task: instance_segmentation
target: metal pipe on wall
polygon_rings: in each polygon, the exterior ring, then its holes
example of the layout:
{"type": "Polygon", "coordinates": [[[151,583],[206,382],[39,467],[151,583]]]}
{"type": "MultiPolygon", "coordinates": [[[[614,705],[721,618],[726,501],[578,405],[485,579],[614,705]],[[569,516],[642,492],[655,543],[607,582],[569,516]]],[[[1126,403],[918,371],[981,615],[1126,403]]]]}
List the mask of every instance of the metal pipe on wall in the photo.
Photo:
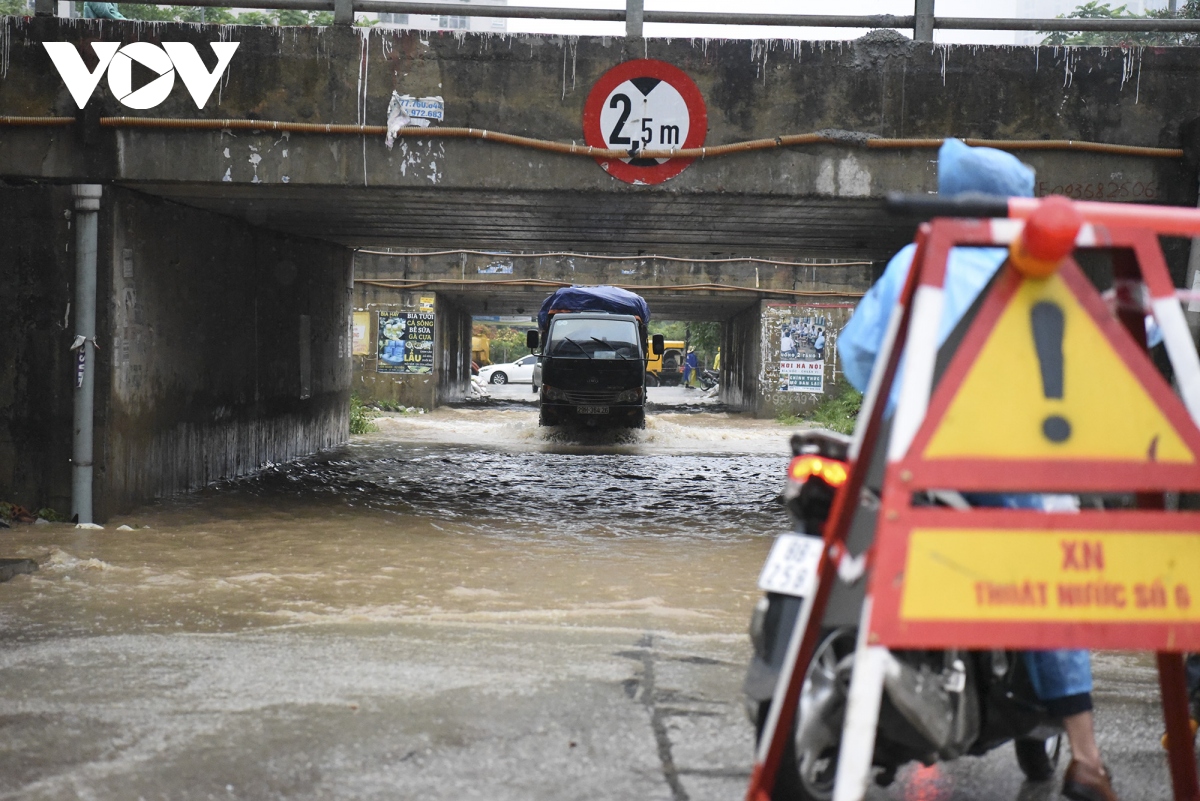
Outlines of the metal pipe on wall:
{"type": "Polygon", "coordinates": [[[76,228],[75,338],[72,349],[76,351],[72,472],[72,514],[79,524],[93,523],[93,501],[92,496],[94,433],[93,426],[94,406],[97,277],[98,217],[102,187],[96,184],[77,184],[72,186],[75,209],[74,223],[76,228]]]}

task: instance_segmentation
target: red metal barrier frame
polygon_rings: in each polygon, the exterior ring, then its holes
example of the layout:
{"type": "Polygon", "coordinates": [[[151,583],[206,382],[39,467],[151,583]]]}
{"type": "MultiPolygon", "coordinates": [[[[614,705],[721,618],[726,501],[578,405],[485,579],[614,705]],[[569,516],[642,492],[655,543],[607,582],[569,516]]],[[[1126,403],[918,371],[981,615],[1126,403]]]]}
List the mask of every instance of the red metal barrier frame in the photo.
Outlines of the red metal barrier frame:
{"type": "MultiPolygon", "coordinates": [[[[944,533],[953,538],[983,535],[1006,536],[1026,534],[1060,541],[1064,535],[1158,535],[1192,538],[1188,544],[1195,546],[1200,539],[1200,514],[1135,511],[1050,514],[1038,511],[1018,511],[988,508],[963,512],[930,507],[885,514],[880,522],[870,592],[875,601],[869,642],[896,648],[1003,648],[1022,649],[1077,648],[1168,651],[1200,651],[1200,594],[1194,588],[1200,584],[1200,574],[1146,576],[1147,583],[1158,578],[1170,594],[1181,581],[1189,587],[1191,613],[1179,613],[1180,621],[1051,621],[1019,618],[1020,606],[1008,621],[985,621],[966,613],[953,619],[902,618],[906,573],[910,568],[910,544],[914,532],[944,533]]],[[[1121,581],[1120,569],[1063,573],[1064,580],[1097,581],[1121,581]]],[[[952,564],[950,569],[969,575],[970,565],[952,564]]],[[[962,602],[961,593],[951,592],[946,603],[962,602]]],[[[1135,603],[1132,591],[1126,599],[1131,609],[1135,603]]],[[[1053,585],[1045,590],[1052,595],[1057,591],[1053,585]]],[[[1174,598],[1168,598],[1168,606],[1174,606],[1174,598]]],[[[1072,548],[1072,558],[1080,558],[1072,548]]]]}

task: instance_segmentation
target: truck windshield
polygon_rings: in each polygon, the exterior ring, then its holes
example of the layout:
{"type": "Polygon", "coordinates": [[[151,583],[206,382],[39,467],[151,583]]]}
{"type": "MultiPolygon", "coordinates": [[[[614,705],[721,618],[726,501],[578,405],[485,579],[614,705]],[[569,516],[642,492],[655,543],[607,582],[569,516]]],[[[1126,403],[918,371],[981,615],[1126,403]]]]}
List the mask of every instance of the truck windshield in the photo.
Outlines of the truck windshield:
{"type": "Polygon", "coordinates": [[[641,355],[637,343],[637,327],[632,321],[623,320],[560,318],[553,320],[545,353],[555,358],[640,359],[641,355]]]}

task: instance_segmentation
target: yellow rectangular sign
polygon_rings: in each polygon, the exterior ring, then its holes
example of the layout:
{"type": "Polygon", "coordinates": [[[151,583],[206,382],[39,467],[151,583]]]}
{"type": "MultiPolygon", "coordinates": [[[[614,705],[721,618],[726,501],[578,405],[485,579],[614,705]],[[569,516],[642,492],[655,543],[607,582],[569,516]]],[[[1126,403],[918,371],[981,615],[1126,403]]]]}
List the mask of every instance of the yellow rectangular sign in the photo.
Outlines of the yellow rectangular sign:
{"type": "Polygon", "coordinates": [[[370,353],[369,332],[371,316],[369,312],[353,312],[352,323],[352,355],[366,355],[370,353]]]}
{"type": "Polygon", "coordinates": [[[1200,622],[1200,533],[1129,532],[1105,530],[1033,530],[914,528],[910,536],[899,615],[901,620],[949,621],[1167,623],[1200,622]]]}

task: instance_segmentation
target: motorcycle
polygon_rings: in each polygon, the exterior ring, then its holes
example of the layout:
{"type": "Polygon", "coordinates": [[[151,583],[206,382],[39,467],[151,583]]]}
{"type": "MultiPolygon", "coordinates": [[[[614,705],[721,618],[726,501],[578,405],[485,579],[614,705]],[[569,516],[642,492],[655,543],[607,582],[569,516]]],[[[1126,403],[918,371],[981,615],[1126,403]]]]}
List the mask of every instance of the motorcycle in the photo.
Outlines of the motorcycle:
{"type": "Polygon", "coordinates": [[[698,371],[698,379],[701,389],[706,390],[713,389],[719,382],[719,371],[708,369],[702,369],[698,371]]]}
{"type": "MultiPolygon", "coordinates": [[[[1013,741],[1020,768],[1029,781],[1042,781],[1053,777],[1062,751],[1063,732],[1036,698],[1022,655],[1018,651],[896,650],[890,652],[873,758],[875,783],[887,787],[903,765],[915,761],[928,765],[966,755],[980,755],[1013,741]]],[[[748,716],[761,737],[790,637],[805,594],[815,586],[796,577],[811,571],[834,495],[847,478],[848,436],[816,429],[792,436],[792,457],[782,498],[793,524],[793,531],[778,537],[758,581],[763,593],[751,616],[750,635],[754,650],[744,685],[748,716]]],[[[771,796],[776,801],[828,801],[832,799],[860,615],[866,581],[849,573],[833,589],[822,625],[820,641],[807,665],[796,666],[804,675],[797,712],[771,796]]],[[[865,489],[847,539],[848,551],[861,554],[870,545],[879,496],[865,489]]],[[[966,503],[955,493],[933,493],[926,502],[955,506],[966,503]]]]}

